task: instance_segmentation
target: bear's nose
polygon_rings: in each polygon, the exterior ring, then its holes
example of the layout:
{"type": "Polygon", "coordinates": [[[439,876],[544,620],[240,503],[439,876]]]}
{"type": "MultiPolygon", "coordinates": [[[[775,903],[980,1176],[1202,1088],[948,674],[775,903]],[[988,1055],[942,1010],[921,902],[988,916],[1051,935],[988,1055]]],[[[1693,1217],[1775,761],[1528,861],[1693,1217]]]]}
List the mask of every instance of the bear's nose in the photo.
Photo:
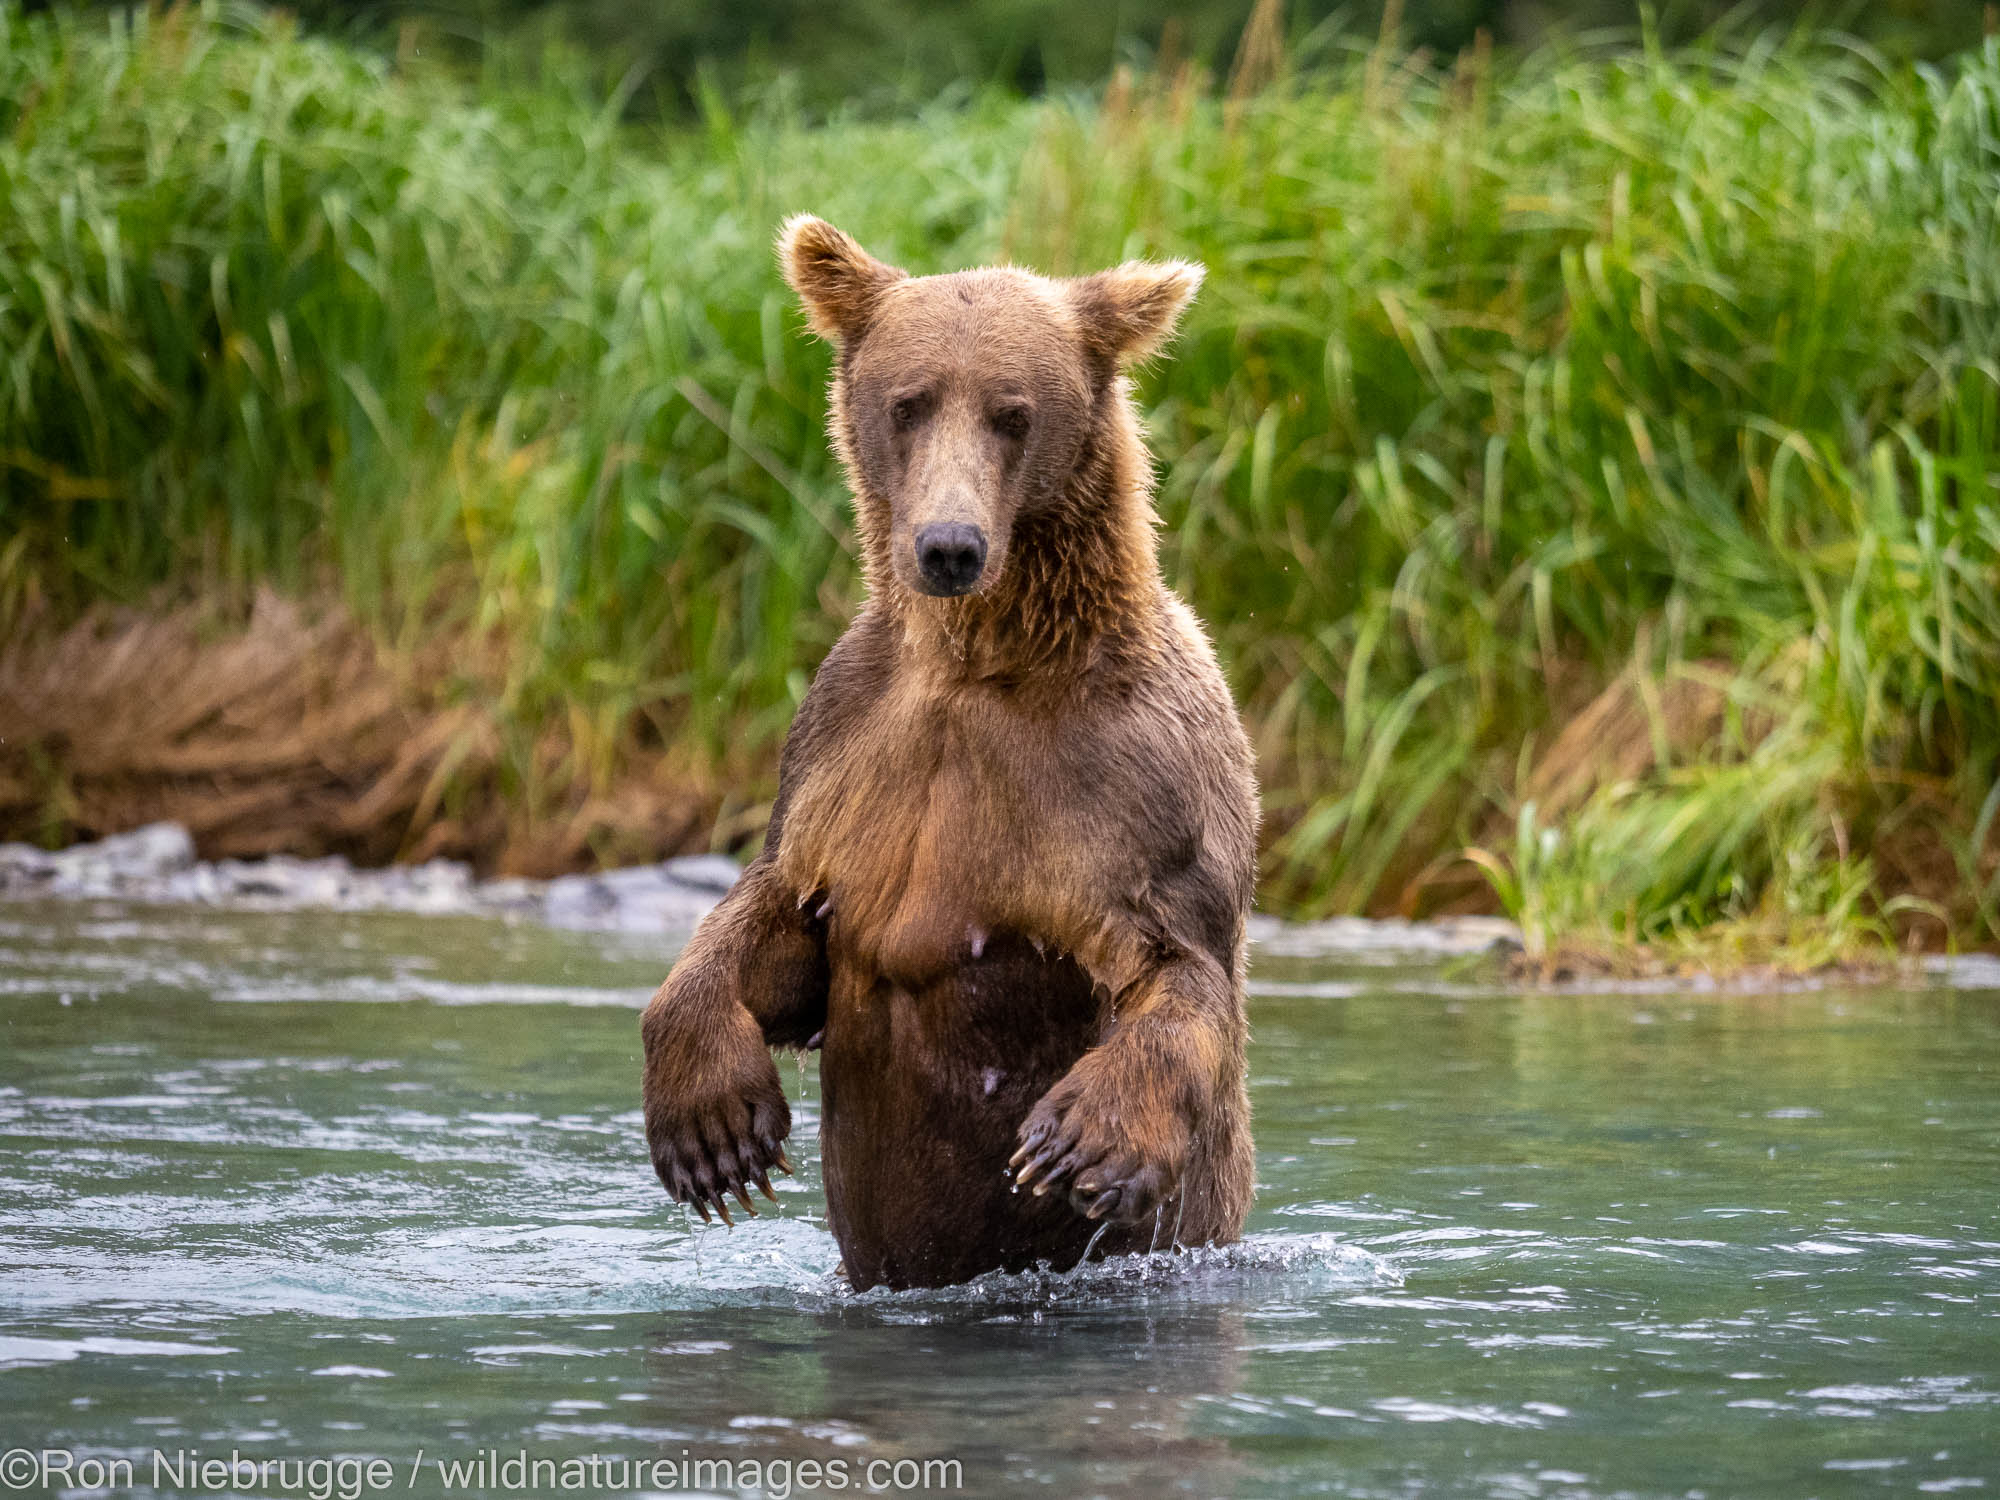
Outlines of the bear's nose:
{"type": "Polygon", "coordinates": [[[926,591],[937,596],[961,595],[971,589],[981,575],[987,555],[987,540],[979,527],[965,523],[934,523],[923,528],[916,537],[915,548],[920,574],[926,591]]]}

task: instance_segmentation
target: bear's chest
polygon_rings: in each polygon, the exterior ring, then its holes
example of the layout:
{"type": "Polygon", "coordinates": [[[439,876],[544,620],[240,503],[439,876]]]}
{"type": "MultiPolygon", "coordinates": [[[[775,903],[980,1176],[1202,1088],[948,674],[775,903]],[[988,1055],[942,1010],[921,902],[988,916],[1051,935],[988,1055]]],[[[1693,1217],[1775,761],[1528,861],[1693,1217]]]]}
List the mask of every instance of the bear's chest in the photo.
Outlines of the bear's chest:
{"type": "Polygon", "coordinates": [[[1120,885],[1119,866],[1130,858],[1129,824],[1087,723],[1050,721],[990,702],[945,702],[917,693],[893,693],[816,757],[791,795],[782,832],[780,864],[794,890],[827,903],[830,945],[898,983],[920,983],[978,958],[997,937],[1010,934],[1062,951],[1073,950],[1120,885]]]}

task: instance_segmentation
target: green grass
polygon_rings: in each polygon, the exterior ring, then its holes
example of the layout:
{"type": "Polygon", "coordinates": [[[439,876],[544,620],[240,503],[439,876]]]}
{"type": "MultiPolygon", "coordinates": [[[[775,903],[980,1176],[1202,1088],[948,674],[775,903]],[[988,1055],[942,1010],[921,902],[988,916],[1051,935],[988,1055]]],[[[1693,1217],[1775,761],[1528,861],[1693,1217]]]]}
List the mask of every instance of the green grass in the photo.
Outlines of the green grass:
{"type": "Polygon", "coordinates": [[[812,123],[779,92],[742,104],[711,98],[699,128],[636,130],[552,65],[539,84],[475,87],[409,56],[393,65],[250,11],[212,6],[117,22],[94,12],[0,13],[0,631],[108,599],[336,589],[392,642],[467,631],[506,643],[504,681],[443,684],[445,694],[493,693],[518,740],[516,796],[655,756],[767,789],[777,742],[811,671],[858,598],[844,492],[821,435],[826,352],[803,335],[768,254],[775,223],[810,208],[918,272],[1008,257],[1059,273],[1149,252],[1200,258],[1212,273],[1173,356],[1141,380],[1161,461],[1166,570],[1208,619],[1260,747],[1270,829],[1265,900],[1294,912],[1420,906],[1480,870],[1538,932],[1644,940],[1777,912],[1794,935],[1948,920],[1956,942],[2000,937],[2000,42],[1937,69],[1890,69],[1862,49],[1795,37],[1666,54],[1655,46],[1425,66],[1383,47],[1299,57],[1263,92],[1233,105],[1186,81],[1118,79],[1102,98],[949,100],[902,120],[812,123]],[[1566,722],[1615,682],[1634,693],[1653,752],[1556,809],[1532,797],[1566,722]],[[1660,694],[1694,675],[1709,707],[1691,735],[1660,694]],[[535,756],[550,723],[567,726],[560,766],[535,756]]]}

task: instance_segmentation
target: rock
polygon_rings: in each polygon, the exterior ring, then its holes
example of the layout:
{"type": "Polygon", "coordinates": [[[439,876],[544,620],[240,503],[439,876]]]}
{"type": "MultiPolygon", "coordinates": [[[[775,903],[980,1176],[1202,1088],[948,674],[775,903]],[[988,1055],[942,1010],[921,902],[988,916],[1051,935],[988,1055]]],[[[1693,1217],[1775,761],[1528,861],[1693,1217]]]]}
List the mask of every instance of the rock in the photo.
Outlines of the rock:
{"type": "Polygon", "coordinates": [[[224,861],[217,869],[231,894],[236,896],[285,898],[294,895],[297,885],[290,862],[279,855],[255,862],[224,861]]]}
{"type": "Polygon", "coordinates": [[[21,894],[38,892],[55,877],[57,870],[56,856],[33,846],[21,843],[0,844],[0,893],[21,894]]]}
{"type": "Polygon", "coordinates": [[[104,896],[162,881],[193,866],[195,855],[193,842],[186,829],[171,823],[159,823],[58,852],[53,857],[55,893],[82,896],[104,896]]]}
{"type": "Polygon", "coordinates": [[[82,848],[106,863],[121,878],[139,880],[158,878],[190,867],[195,861],[195,846],[188,830],[176,824],[163,822],[145,826],[125,834],[111,836],[82,848]]]}
{"type": "Polygon", "coordinates": [[[1484,953],[1499,948],[1518,948],[1522,940],[1518,926],[1503,918],[1479,916],[1453,917],[1414,922],[1398,918],[1337,917],[1320,921],[1292,923],[1259,914],[1250,919],[1250,937],[1268,952],[1301,957],[1351,956],[1364,961],[1379,955],[1385,960],[1412,954],[1447,956],[1484,953]]]}
{"type": "Polygon", "coordinates": [[[719,898],[730,890],[741,875],[741,868],[735,860],[719,853],[671,858],[660,867],[672,881],[683,886],[709,892],[719,898]]]}
{"type": "Polygon", "coordinates": [[[164,822],[53,853],[18,844],[0,846],[0,894],[15,895],[37,894],[70,897],[110,896],[165,883],[194,866],[194,846],[185,828],[164,822]]]}
{"type": "Polygon", "coordinates": [[[476,909],[472,897],[474,881],[470,867],[458,861],[437,859],[409,870],[410,905],[404,909],[433,914],[465,913],[476,909]]]}
{"type": "Polygon", "coordinates": [[[595,925],[611,910],[613,903],[610,894],[594,876],[573,875],[556,878],[545,884],[542,915],[551,925],[567,927],[586,927],[595,925]]]}
{"type": "Polygon", "coordinates": [[[621,868],[593,875],[560,877],[546,884],[542,916],[551,926],[646,931],[674,930],[694,925],[730,887],[738,873],[733,861],[714,856],[704,856],[652,865],[621,868]]]}
{"type": "Polygon", "coordinates": [[[479,908],[492,913],[504,915],[513,914],[524,915],[539,914],[545,902],[545,888],[542,882],[520,878],[499,878],[479,884],[474,893],[479,908]]]}

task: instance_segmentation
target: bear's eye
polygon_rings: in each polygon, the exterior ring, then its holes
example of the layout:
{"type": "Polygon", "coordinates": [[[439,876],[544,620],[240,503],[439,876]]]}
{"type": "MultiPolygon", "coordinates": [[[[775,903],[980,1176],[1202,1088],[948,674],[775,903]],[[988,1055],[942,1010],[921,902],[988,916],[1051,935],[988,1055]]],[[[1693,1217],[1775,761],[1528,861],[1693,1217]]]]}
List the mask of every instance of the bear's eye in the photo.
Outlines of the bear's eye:
{"type": "Polygon", "coordinates": [[[1027,408],[1015,406],[1000,409],[990,418],[993,428],[1003,436],[1016,441],[1026,438],[1031,425],[1031,414],[1027,408]]]}
{"type": "Polygon", "coordinates": [[[923,414],[923,402],[917,397],[903,397],[892,403],[890,410],[892,421],[898,429],[906,431],[916,427],[923,414]]]}

